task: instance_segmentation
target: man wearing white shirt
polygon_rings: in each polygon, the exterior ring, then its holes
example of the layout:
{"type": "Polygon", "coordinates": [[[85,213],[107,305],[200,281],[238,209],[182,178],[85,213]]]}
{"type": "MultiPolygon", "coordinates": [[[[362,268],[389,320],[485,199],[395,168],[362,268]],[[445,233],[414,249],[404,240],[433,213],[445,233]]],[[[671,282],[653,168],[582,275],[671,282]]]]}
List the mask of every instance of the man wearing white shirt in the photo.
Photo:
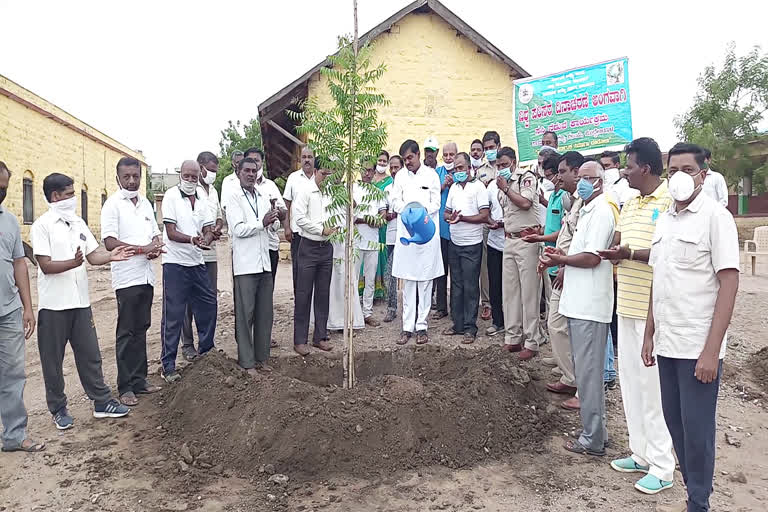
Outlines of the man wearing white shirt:
{"type": "Polygon", "coordinates": [[[103,205],[101,215],[101,235],[107,250],[113,250],[121,246],[131,247],[135,255],[125,261],[111,263],[112,285],[116,295],[118,312],[116,330],[117,387],[121,403],[132,407],[139,403],[135,395],[158,392],[160,388],[147,382],[147,357],[146,334],[151,324],[151,315],[155,278],[151,261],[160,255],[162,248],[160,234],[152,207],[148,200],[139,194],[141,182],[141,170],[139,161],[130,157],[123,157],[117,162],[116,177],[119,189],[103,205]]]}
{"type": "Polygon", "coordinates": [[[199,338],[198,353],[202,355],[214,348],[214,335],[216,323],[217,297],[210,280],[203,257],[203,250],[209,250],[214,238],[213,228],[215,221],[212,210],[204,198],[204,191],[198,185],[200,166],[196,161],[188,160],[181,165],[179,185],[168,190],[164,197],[162,208],[164,228],[163,241],[166,249],[163,259],[163,311],[161,328],[163,376],[167,382],[174,382],[180,379],[180,375],[176,370],[176,359],[181,331],[187,307],[191,309],[195,319],[199,338]]]}
{"type": "Polygon", "coordinates": [[[480,271],[483,249],[483,227],[488,222],[489,214],[488,192],[483,183],[472,174],[469,155],[463,152],[457,154],[454,161],[453,182],[449,192],[444,215],[450,226],[451,246],[449,252],[451,279],[451,304],[453,327],[446,330],[443,334],[464,336],[463,343],[468,344],[475,342],[477,331],[477,314],[480,292],[479,285],[480,271]]]}
{"type": "Polygon", "coordinates": [[[649,263],[653,268],[653,281],[642,350],[642,358],[646,366],[658,365],[663,415],[670,434],[687,490],[687,504],[678,503],[663,510],[672,512],[685,511],[705,512],[710,510],[709,498],[712,491],[717,442],[717,403],[727,339],[727,329],[731,319],[738,290],[740,264],[737,227],[732,215],[703,192],[703,185],[707,181],[704,152],[700,147],[689,144],[676,144],[668,153],[669,192],[675,202],[659,216],[651,245],[649,263]]]}
{"type": "Polygon", "coordinates": [[[314,299],[314,329],[312,346],[324,351],[330,351],[332,347],[328,341],[327,331],[330,287],[333,262],[333,248],[328,238],[338,230],[325,225],[330,216],[329,211],[331,198],[320,190],[322,183],[332,172],[325,169],[318,169],[305,186],[301,187],[292,205],[293,219],[300,234],[296,254],[296,266],[294,320],[294,351],[303,356],[308,355],[310,351],[307,345],[310,311],[310,302],[314,299]]]}
{"type": "Polygon", "coordinates": [[[238,348],[238,364],[253,375],[258,371],[268,372],[272,369],[267,365],[273,321],[273,293],[274,285],[270,253],[271,233],[279,228],[278,210],[274,208],[266,189],[257,187],[256,182],[262,172],[253,158],[245,158],[239,164],[240,192],[234,192],[228,205],[228,220],[232,237],[235,305],[235,336],[238,348]]]}
{"type": "MultiPolygon", "coordinates": [[[[362,266],[364,281],[364,288],[362,300],[362,307],[365,324],[375,327],[380,325],[379,321],[373,318],[373,304],[375,288],[375,279],[379,253],[379,229],[377,221],[383,221],[383,215],[386,211],[386,202],[374,199],[370,195],[377,190],[371,183],[375,171],[374,162],[366,165],[362,177],[363,185],[357,184],[354,189],[354,200],[356,204],[354,222],[359,236],[358,247],[360,254],[357,267],[362,266]]],[[[355,275],[360,276],[360,268],[357,268],[355,275]]]]}
{"type": "Polygon", "coordinates": [[[710,165],[711,163],[711,152],[709,149],[701,148],[704,152],[706,169],[706,177],[702,188],[704,193],[727,208],[728,206],[728,189],[727,184],[722,174],[713,170],[710,165]]]}
{"type": "Polygon", "coordinates": [[[431,303],[432,280],[444,273],[440,247],[440,238],[437,232],[426,244],[403,244],[402,239],[410,237],[400,215],[409,203],[416,202],[425,208],[436,228],[439,224],[438,217],[440,206],[440,181],[435,170],[421,164],[419,146],[414,140],[406,140],[400,147],[400,155],[404,161],[406,169],[397,173],[391,195],[391,202],[394,212],[398,214],[398,235],[395,245],[392,275],[403,280],[403,330],[397,344],[406,344],[416,331],[417,336],[416,343],[423,344],[429,341],[427,333],[427,318],[431,303]]]}
{"type": "MultiPolygon", "coordinates": [[[[265,176],[263,171],[264,153],[260,149],[248,150],[249,158],[253,160],[256,165],[256,181],[254,186],[260,195],[266,198],[270,204],[270,208],[276,210],[278,219],[287,228],[286,220],[288,215],[286,203],[284,201],[276,184],[265,176]]],[[[269,237],[269,247],[270,263],[272,268],[273,284],[273,289],[276,281],[276,276],[279,259],[279,245],[280,241],[278,232],[280,222],[276,228],[267,230],[269,237]]]]}
{"type": "Polygon", "coordinates": [[[316,170],[316,164],[314,152],[309,146],[304,146],[301,151],[300,159],[301,163],[301,168],[288,176],[284,190],[283,199],[288,210],[287,223],[289,229],[285,230],[285,238],[290,244],[292,264],[294,294],[296,293],[297,275],[297,265],[299,238],[299,228],[296,222],[293,214],[292,203],[295,201],[303,187],[311,182],[316,170]]]}
{"type": "MultiPolygon", "coordinates": [[[[397,220],[397,214],[392,207],[391,194],[394,186],[394,182],[385,187],[384,191],[387,197],[387,229],[386,234],[387,256],[387,267],[385,276],[385,280],[387,289],[387,313],[383,322],[391,322],[396,318],[398,306],[398,279],[392,275],[393,258],[394,248],[396,242],[398,221],[397,220]]],[[[389,165],[390,173],[394,181],[395,175],[404,167],[402,158],[398,155],[394,155],[390,158],[389,165]]]]}
{"type": "Polygon", "coordinates": [[[577,190],[583,201],[573,238],[567,255],[559,248],[546,247],[544,255],[540,259],[544,266],[562,265],[565,269],[563,288],[558,311],[567,318],[577,385],[580,400],[581,434],[577,440],[569,440],[565,445],[565,449],[574,453],[604,456],[607,433],[605,425],[605,395],[603,379],[606,345],[613,306],[613,270],[611,262],[600,259],[598,252],[608,249],[612,244],[615,226],[614,212],[603,192],[604,171],[599,162],[589,161],[580,166],[577,190]]]}
{"type": "Polygon", "coordinates": [[[93,266],[125,260],[134,253],[130,247],[120,247],[110,252],[102,250],[85,223],[76,213],[76,200],[72,178],[55,172],[43,180],[43,191],[50,209],[34,222],[31,231],[32,246],[38,263],[38,346],[45,385],[47,405],[58,430],[65,430],[74,427],[74,421],[67,408],[67,399],[64,389],[63,359],[67,342],[71,345],[81,383],[88,397],[94,401],[94,418],[115,418],[129,414],[128,407],[111,398],[111,390],[104,382],[101,356],[90,303],[85,259],[93,266]]]}
{"type": "Polygon", "coordinates": [[[504,332],[503,297],[503,254],[505,242],[504,221],[504,213],[499,201],[499,190],[497,182],[493,180],[487,185],[487,192],[490,209],[489,230],[487,241],[487,263],[489,286],[489,293],[491,309],[491,324],[486,330],[487,336],[493,336],[504,332]]]}
{"type": "Polygon", "coordinates": [[[612,151],[605,151],[599,155],[599,160],[605,171],[605,193],[611,195],[620,208],[623,207],[624,203],[639,195],[639,191],[630,187],[628,180],[620,167],[620,157],[618,152],[612,151]]]}
{"type": "Polygon", "coordinates": [[[232,172],[222,180],[220,200],[221,206],[225,214],[227,205],[232,194],[239,190],[240,184],[238,173],[238,167],[239,163],[244,157],[243,151],[237,150],[231,153],[232,172]]]}
{"type": "MultiPolygon", "coordinates": [[[[223,217],[217,190],[213,185],[218,171],[218,159],[213,153],[206,151],[198,154],[197,161],[200,166],[200,176],[199,183],[200,193],[210,209],[215,222],[212,229],[215,241],[220,238],[223,227],[223,217]]],[[[182,328],[182,355],[188,361],[192,361],[197,357],[198,353],[194,346],[192,326],[193,312],[187,307],[182,328]]],[[[203,258],[208,276],[214,293],[217,293],[217,278],[218,274],[217,255],[214,245],[211,245],[210,249],[203,251],[203,258]]]]}

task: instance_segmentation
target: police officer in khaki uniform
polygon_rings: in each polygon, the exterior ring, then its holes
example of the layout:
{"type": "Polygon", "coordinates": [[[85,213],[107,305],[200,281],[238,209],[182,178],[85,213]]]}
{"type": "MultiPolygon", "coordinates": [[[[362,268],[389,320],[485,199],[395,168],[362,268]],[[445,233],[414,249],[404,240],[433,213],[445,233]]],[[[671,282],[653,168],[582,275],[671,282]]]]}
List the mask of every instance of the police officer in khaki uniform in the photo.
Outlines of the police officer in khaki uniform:
{"type": "Polygon", "coordinates": [[[532,229],[538,230],[538,201],[536,176],[531,172],[517,169],[516,153],[512,148],[504,147],[499,151],[497,159],[498,175],[499,201],[504,213],[505,245],[503,256],[502,290],[505,326],[504,350],[511,352],[520,352],[519,359],[528,360],[536,355],[543,340],[539,326],[540,318],[539,307],[540,287],[540,277],[537,273],[540,244],[526,242],[521,238],[532,229]]]}

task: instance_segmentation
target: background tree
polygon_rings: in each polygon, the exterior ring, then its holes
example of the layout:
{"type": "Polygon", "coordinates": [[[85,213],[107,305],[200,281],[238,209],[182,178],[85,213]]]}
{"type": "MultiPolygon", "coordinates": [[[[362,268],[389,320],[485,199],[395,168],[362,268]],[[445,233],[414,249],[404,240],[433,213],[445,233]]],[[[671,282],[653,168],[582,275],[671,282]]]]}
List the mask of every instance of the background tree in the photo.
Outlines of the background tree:
{"type": "MultiPolygon", "coordinates": [[[[244,151],[249,148],[254,147],[263,149],[263,145],[259,119],[258,117],[245,123],[229,121],[227,127],[221,131],[221,139],[219,143],[220,150],[219,155],[219,171],[214,185],[220,193],[222,180],[234,171],[230,157],[233,151],[237,150],[244,151]]],[[[283,191],[285,180],[280,177],[276,182],[281,192],[283,191]]],[[[263,166],[266,172],[266,161],[263,166]]]]}
{"type": "MultiPolygon", "coordinates": [[[[343,241],[345,245],[345,285],[344,370],[344,387],[354,387],[354,349],[352,341],[352,300],[359,300],[357,290],[358,279],[354,272],[354,244],[355,232],[353,228],[355,213],[364,210],[370,201],[384,199],[383,193],[374,186],[359,182],[360,173],[365,162],[374,160],[387,141],[386,125],[378,121],[377,107],[387,105],[388,101],[372,87],[387,69],[383,64],[371,69],[371,47],[367,44],[358,50],[357,29],[357,1],[353,0],[354,32],[352,37],[343,36],[338,39],[338,53],[329,57],[332,67],[320,70],[327,83],[333,103],[324,109],[314,97],[304,102],[297,111],[288,111],[288,115],[298,121],[297,133],[306,135],[309,144],[320,159],[322,167],[334,171],[324,182],[324,190],[331,198],[329,226],[339,226],[343,217],[344,225],[331,239],[335,242],[343,241]],[[362,204],[354,204],[353,191],[356,186],[365,187],[362,204]]],[[[374,219],[368,219],[374,225],[374,219]]]]}
{"type": "Polygon", "coordinates": [[[768,110],[768,55],[761,53],[760,47],[755,47],[746,55],[738,57],[735,51],[735,43],[730,43],[722,65],[718,70],[714,65],[707,66],[698,79],[698,91],[691,109],[675,121],[681,138],[708,148],[712,151],[712,167],[723,174],[730,187],[745,178],[744,194],[751,195],[753,185],[758,193],[765,191],[765,179],[768,174],[768,165],[751,159],[747,144],[760,136],[759,128],[768,110]]]}

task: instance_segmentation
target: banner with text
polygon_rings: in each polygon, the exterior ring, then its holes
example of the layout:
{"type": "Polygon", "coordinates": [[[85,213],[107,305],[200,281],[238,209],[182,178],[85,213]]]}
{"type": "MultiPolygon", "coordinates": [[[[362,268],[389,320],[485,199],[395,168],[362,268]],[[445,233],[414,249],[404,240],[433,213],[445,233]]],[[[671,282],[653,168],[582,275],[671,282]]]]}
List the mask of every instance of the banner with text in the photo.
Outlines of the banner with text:
{"type": "Polygon", "coordinates": [[[519,154],[518,159],[521,164],[536,162],[541,145],[542,135],[547,131],[555,132],[558,137],[558,150],[561,154],[567,151],[578,151],[584,154],[592,154],[607,150],[619,150],[632,140],[632,130],[627,57],[538,78],[528,78],[515,81],[515,98],[516,134],[519,154]]]}

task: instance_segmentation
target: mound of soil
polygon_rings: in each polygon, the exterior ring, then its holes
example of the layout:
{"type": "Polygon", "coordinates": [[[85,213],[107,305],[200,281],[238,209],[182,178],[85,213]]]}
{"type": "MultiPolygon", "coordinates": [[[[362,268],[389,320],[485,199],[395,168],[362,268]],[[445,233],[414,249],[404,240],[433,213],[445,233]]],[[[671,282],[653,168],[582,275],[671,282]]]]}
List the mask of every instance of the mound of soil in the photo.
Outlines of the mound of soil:
{"type": "Polygon", "coordinates": [[[342,381],[342,361],[321,356],[280,358],[274,362],[274,373],[255,379],[240,369],[235,362],[219,354],[209,354],[188,369],[179,384],[169,388],[163,398],[168,412],[163,425],[177,442],[190,441],[192,456],[203,453],[207,464],[219,465],[249,476],[266,467],[298,479],[333,474],[370,475],[435,464],[458,468],[489,459],[501,459],[526,447],[536,449],[557,423],[555,413],[531,382],[529,375],[495,347],[480,351],[426,346],[393,351],[360,353],[356,364],[357,386],[351,391],[335,386],[342,381]]]}
{"type": "Polygon", "coordinates": [[[765,392],[768,392],[768,347],[765,347],[753,354],[751,361],[751,368],[756,381],[758,382],[765,392]]]}

